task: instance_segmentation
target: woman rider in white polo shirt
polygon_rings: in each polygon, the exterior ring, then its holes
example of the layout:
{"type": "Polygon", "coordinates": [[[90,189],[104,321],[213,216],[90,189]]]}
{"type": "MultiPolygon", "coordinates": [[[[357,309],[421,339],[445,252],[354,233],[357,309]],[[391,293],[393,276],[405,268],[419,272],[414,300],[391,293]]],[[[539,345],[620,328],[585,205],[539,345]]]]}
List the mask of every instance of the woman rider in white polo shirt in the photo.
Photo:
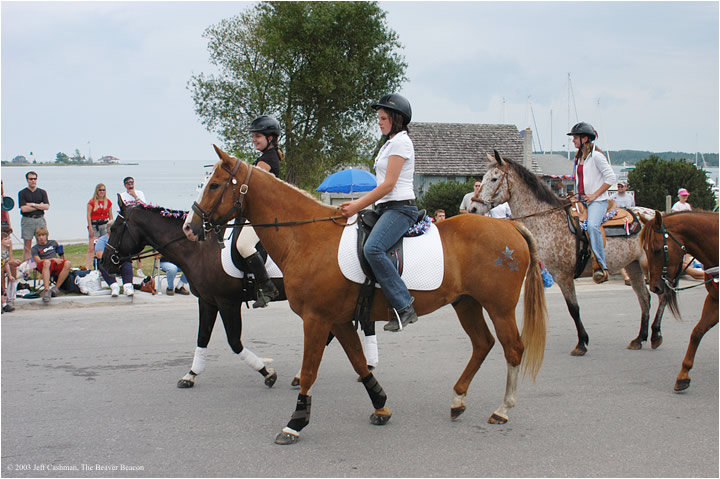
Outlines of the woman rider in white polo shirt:
{"type": "Polygon", "coordinates": [[[378,182],[378,186],[363,197],[341,204],[341,214],[346,217],[350,217],[373,203],[380,216],[369,237],[364,248],[364,253],[389,303],[396,311],[395,317],[383,328],[388,331],[399,331],[400,327],[417,321],[418,317],[412,305],[413,299],[386,253],[408,230],[416,222],[418,212],[413,188],[414,166],[415,159],[413,144],[408,134],[408,128],[412,115],[411,106],[407,99],[398,94],[389,94],[382,97],[379,102],[371,106],[377,111],[379,127],[386,140],[375,160],[375,166],[378,182]]]}

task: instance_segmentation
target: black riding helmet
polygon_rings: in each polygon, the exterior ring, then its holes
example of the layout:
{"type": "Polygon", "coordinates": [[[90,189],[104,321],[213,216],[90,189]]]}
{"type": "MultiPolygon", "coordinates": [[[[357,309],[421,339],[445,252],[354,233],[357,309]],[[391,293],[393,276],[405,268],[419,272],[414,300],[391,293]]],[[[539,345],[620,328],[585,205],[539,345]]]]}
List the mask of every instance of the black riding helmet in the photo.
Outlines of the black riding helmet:
{"type": "Polygon", "coordinates": [[[262,133],[267,136],[270,135],[274,136],[277,138],[280,134],[281,130],[279,122],[275,118],[267,115],[263,115],[256,118],[251,124],[248,131],[251,132],[257,132],[262,133]]]}
{"type": "Polygon", "coordinates": [[[590,141],[594,141],[597,137],[597,133],[593,127],[588,123],[584,122],[580,122],[573,126],[570,133],[567,133],[568,136],[572,136],[576,135],[583,136],[588,136],[590,141]]]}
{"type": "Polygon", "coordinates": [[[411,106],[408,100],[399,94],[393,93],[384,96],[375,104],[371,106],[376,110],[382,108],[397,111],[402,115],[405,121],[405,124],[409,124],[412,118],[412,111],[411,106]]]}

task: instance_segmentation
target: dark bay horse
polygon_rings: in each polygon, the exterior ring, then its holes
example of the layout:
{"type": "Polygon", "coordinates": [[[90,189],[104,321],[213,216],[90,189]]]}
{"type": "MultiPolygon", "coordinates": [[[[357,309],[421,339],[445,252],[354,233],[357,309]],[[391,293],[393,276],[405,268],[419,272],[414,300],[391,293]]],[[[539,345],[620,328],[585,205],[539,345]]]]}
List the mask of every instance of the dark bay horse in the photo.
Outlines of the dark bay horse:
{"type": "MultiPolygon", "coordinates": [[[[498,204],[508,202],[513,215],[525,224],[537,241],[540,258],[561,290],[578,333],[578,343],[571,353],[574,357],[586,355],[589,338],[580,317],[580,311],[575,289],[574,276],[577,253],[575,235],[569,231],[565,208],[570,202],[554,194],[537,176],[515,161],[503,159],[496,150],[494,157],[488,154],[489,167],[482,181],[482,186],[477,201],[472,202],[470,212],[482,214],[498,204]]],[[[626,348],[636,350],[642,348],[642,343],[648,339],[648,327],[650,311],[650,294],[645,284],[641,265],[645,260],[639,234],[628,237],[607,237],[605,252],[610,272],[615,273],[624,267],[630,278],[641,308],[641,321],[639,334],[626,348]]],[[[652,327],[651,345],[654,350],[662,344],[661,323],[665,305],[661,297],[652,327]]],[[[635,213],[641,216],[646,208],[636,208],[635,213]]],[[[592,267],[589,262],[586,271],[592,267]]]]}
{"type": "MultiPolygon", "coordinates": [[[[186,212],[169,210],[163,208],[141,205],[126,207],[118,195],[119,213],[110,230],[108,243],[101,260],[104,268],[111,274],[119,274],[119,264],[141,252],[146,245],[150,245],[169,261],[177,265],[187,276],[192,294],[198,298],[199,324],[196,350],[191,370],[176,383],[179,388],[192,388],[197,376],[205,370],[206,353],[218,312],[222,318],[228,342],[232,350],[250,367],[263,375],[265,386],[272,387],[278,376],[272,368],[266,368],[262,360],[244,346],[241,341],[242,325],[241,306],[244,301],[253,299],[251,291],[247,299],[243,293],[243,279],[227,275],[223,270],[221,262],[221,247],[213,234],[211,240],[199,245],[187,239],[182,231],[186,212]]],[[[281,293],[277,300],[284,300],[282,280],[273,279],[281,293]]]]}
{"type": "MultiPolygon", "coordinates": [[[[658,212],[653,220],[647,223],[641,234],[643,247],[647,255],[649,270],[649,283],[652,291],[666,297],[670,309],[676,317],[680,318],[676,294],[679,277],[682,272],[684,254],[694,255],[703,265],[706,271],[711,268],[718,268],[718,214],[706,212],[686,212],[670,213],[664,217],[658,212]]],[[[718,283],[706,272],[705,279],[705,286],[707,293],[700,320],[692,331],[687,351],[674,387],[674,391],[683,391],[690,386],[689,370],[693,367],[695,355],[700,342],[706,332],[718,323],[718,283]]],[[[717,280],[717,271],[713,276],[717,280]]]]}
{"type": "MultiPolygon", "coordinates": [[[[232,217],[241,216],[250,220],[267,251],[283,272],[287,297],[293,311],[303,319],[304,345],[300,390],[292,418],[274,440],[279,444],[292,444],[298,440],[300,430],[309,424],[311,404],[311,387],[316,379],[326,340],[330,331],[339,340],[355,371],[361,378],[375,409],[369,420],[374,424],[384,425],[391,417],[385,392],[368,368],[359,337],[351,322],[360,286],[346,279],[338,266],[338,247],[344,227],[349,226],[336,208],[322,203],[307,193],[278,179],[261,169],[235,159],[215,147],[220,159],[205,184],[185,223],[185,231],[189,238],[195,239],[232,217]]],[[[521,367],[535,377],[542,363],[546,333],[546,308],[539,263],[532,236],[521,224],[472,215],[463,215],[437,224],[445,254],[443,282],[438,289],[430,291],[412,291],[415,309],[421,317],[451,302],[472,344],[472,356],[454,387],[451,417],[456,419],[465,409],[464,399],[470,383],[495,341],[484,319],[483,309],[487,311],[504,351],[508,370],[505,394],[502,404],[488,420],[492,423],[505,423],[508,419],[507,413],[516,403],[518,373],[521,367]],[[515,311],[523,283],[525,287],[523,329],[521,338],[515,320],[515,311]],[[504,254],[514,255],[516,263],[511,267],[500,262],[504,254]]],[[[383,294],[377,294],[371,310],[372,321],[387,321],[389,306],[383,294]]]]}

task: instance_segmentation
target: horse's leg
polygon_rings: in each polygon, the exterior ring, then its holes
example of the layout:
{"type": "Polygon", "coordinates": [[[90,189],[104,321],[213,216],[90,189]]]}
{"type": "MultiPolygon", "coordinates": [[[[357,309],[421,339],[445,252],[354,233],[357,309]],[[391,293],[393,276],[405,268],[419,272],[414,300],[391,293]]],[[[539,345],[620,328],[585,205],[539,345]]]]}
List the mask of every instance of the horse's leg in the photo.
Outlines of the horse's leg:
{"type": "Polygon", "coordinates": [[[296,404],[296,408],[287,425],[275,438],[275,443],[283,445],[294,444],[299,438],[299,431],[309,424],[311,412],[311,388],[315,381],[330,330],[329,322],[308,316],[303,316],[304,338],[304,349],[300,382],[300,390],[296,404]]]}
{"type": "Polygon", "coordinates": [[[570,355],[577,356],[584,356],[587,352],[587,346],[589,343],[589,338],[580,317],[580,311],[575,290],[574,281],[569,275],[567,278],[554,278],[560,288],[565,300],[569,312],[575,324],[578,335],[578,343],[570,355]]]}
{"type": "Polygon", "coordinates": [[[651,337],[651,345],[652,349],[657,349],[661,345],[663,341],[661,333],[661,324],[667,302],[667,301],[664,295],[658,295],[658,300],[659,300],[657,309],[651,329],[652,332],[651,337]]]}
{"type": "Polygon", "coordinates": [[[677,393],[686,390],[690,384],[689,370],[694,366],[694,358],[698,347],[701,340],[708,330],[715,326],[718,322],[718,297],[708,294],[705,301],[700,320],[693,330],[690,339],[686,354],[682,364],[682,368],[676,380],[674,389],[677,393]]]}
{"type": "Polygon", "coordinates": [[[178,381],[177,388],[192,388],[195,382],[195,378],[204,371],[206,360],[207,346],[210,340],[215,321],[217,316],[218,311],[218,307],[198,297],[199,324],[197,340],[197,344],[192,365],[190,371],[178,381]]]}
{"type": "Polygon", "coordinates": [[[490,331],[483,315],[483,308],[475,299],[469,296],[463,296],[460,300],[453,304],[454,308],[462,326],[470,339],[473,349],[471,357],[462,374],[453,388],[454,395],[451,407],[451,419],[456,420],[466,409],[464,400],[472,380],[494,344],[495,340],[490,331]]]}
{"type": "Polygon", "coordinates": [[[244,347],[241,340],[242,330],[242,323],[241,308],[242,304],[239,300],[238,302],[222,303],[219,304],[220,313],[224,324],[228,343],[232,349],[247,366],[254,370],[259,372],[264,378],[264,382],[267,387],[272,387],[277,379],[277,374],[273,368],[267,368],[262,360],[250,350],[244,347]]]}
{"type": "Polygon", "coordinates": [[[644,275],[638,260],[626,265],[625,269],[630,278],[633,289],[638,299],[641,309],[641,315],[640,330],[638,336],[629,343],[626,349],[637,350],[642,349],[642,343],[648,339],[648,331],[650,308],[650,294],[644,281],[644,275]]]}
{"type": "Polygon", "coordinates": [[[382,387],[371,372],[367,361],[358,335],[351,322],[334,325],[332,331],[340,342],[354,369],[359,376],[369,395],[375,410],[370,417],[370,423],[377,425],[383,425],[387,423],[391,416],[391,412],[389,408],[385,407],[387,397],[382,387]]]}
{"type": "Polygon", "coordinates": [[[517,386],[519,369],[524,349],[521,338],[516,325],[514,305],[511,309],[504,310],[498,308],[506,308],[507,305],[497,305],[485,305],[489,315],[494,324],[497,337],[503,347],[503,349],[507,364],[507,370],[506,389],[503,401],[501,405],[492,415],[487,421],[492,424],[505,424],[508,420],[508,411],[517,403],[517,386]]]}

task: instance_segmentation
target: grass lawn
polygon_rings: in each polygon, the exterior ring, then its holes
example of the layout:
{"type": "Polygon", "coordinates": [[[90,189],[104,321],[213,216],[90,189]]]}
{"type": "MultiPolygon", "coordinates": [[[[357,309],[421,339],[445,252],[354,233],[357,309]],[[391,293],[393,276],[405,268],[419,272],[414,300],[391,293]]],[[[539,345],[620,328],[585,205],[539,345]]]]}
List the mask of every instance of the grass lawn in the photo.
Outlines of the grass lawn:
{"type": "MultiPolygon", "coordinates": [[[[88,247],[87,243],[77,243],[75,244],[63,244],[65,259],[70,261],[73,268],[77,268],[84,267],[88,247]]],[[[146,274],[149,274],[152,270],[152,266],[153,262],[152,258],[148,258],[143,261],[144,266],[143,269],[146,274]]],[[[13,249],[13,258],[22,260],[22,249],[13,249]]],[[[136,273],[136,263],[133,261],[133,269],[136,273]]],[[[153,248],[147,246],[146,250],[149,251],[153,248]]]]}

